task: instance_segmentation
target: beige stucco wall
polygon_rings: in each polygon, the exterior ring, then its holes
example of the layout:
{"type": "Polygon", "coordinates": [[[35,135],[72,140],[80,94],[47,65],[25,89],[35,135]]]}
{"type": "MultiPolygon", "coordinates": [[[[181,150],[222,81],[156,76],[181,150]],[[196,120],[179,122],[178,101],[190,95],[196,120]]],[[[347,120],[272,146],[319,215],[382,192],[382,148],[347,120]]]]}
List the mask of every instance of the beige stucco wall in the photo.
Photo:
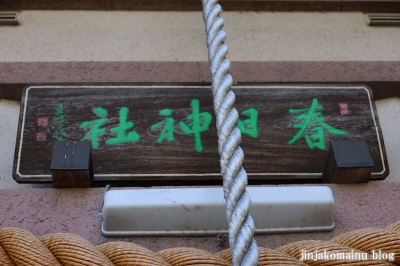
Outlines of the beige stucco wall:
{"type": "MultiPolygon", "coordinates": [[[[0,26],[1,43],[0,48],[0,62],[31,61],[207,61],[207,53],[205,43],[204,25],[201,12],[138,12],[120,11],[116,12],[98,11],[22,11],[20,26],[0,26]]],[[[369,27],[362,13],[351,13],[275,12],[224,12],[225,26],[228,35],[227,42],[230,50],[229,57],[232,61],[399,61],[400,33],[398,27],[369,27]]]]}

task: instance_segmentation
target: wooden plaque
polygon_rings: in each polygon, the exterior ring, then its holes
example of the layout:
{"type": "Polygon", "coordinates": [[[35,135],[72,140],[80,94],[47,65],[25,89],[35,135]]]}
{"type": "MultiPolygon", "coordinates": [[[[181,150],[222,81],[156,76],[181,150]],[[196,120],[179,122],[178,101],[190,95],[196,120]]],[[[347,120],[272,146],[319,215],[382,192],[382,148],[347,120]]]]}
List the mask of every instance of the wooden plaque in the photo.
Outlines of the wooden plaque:
{"type": "MultiPolygon", "coordinates": [[[[114,182],[136,185],[148,182],[158,183],[214,182],[221,180],[217,139],[211,89],[207,86],[167,85],[163,86],[129,85],[119,86],[87,85],[83,86],[59,85],[38,85],[25,88],[23,93],[13,172],[14,179],[18,182],[51,182],[50,165],[54,141],[72,140],[77,141],[92,140],[92,157],[95,183],[114,182]]],[[[384,143],[371,90],[364,86],[290,85],[240,85],[232,88],[236,95],[235,107],[240,114],[239,127],[242,132],[242,147],[245,154],[244,166],[250,181],[262,182],[321,181],[328,154],[330,139],[361,139],[367,142],[375,165],[370,179],[384,179],[389,173],[384,143]]]]}

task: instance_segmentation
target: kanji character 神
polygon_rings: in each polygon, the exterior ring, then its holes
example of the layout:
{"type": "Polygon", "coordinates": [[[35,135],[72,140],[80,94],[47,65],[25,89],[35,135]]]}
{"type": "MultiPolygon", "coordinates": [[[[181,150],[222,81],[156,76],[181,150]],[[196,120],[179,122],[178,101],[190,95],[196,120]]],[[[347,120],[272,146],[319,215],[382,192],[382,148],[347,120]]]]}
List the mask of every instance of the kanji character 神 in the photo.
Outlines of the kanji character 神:
{"type": "Polygon", "coordinates": [[[192,110],[193,108],[193,113],[187,116],[187,119],[191,121],[188,125],[181,121],[180,124],[182,131],[187,134],[193,134],[195,139],[195,141],[194,146],[196,151],[201,152],[203,148],[202,146],[200,134],[201,133],[208,130],[212,117],[210,113],[206,112],[204,112],[200,113],[200,104],[199,100],[195,99],[194,98],[191,102],[192,110]]]}

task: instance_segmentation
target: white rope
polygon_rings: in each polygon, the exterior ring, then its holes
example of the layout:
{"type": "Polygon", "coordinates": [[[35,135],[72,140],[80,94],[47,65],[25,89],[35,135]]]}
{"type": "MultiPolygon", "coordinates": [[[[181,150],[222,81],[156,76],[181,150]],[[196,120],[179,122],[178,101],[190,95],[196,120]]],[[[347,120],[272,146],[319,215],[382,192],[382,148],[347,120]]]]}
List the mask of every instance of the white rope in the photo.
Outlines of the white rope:
{"type": "Polygon", "coordinates": [[[232,265],[256,266],[258,263],[258,249],[255,241],[253,238],[255,227],[253,220],[249,214],[251,203],[250,197],[246,190],[247,180],[247,175],[242,165],[244,157],[244,153],[240,147],[241,137],[241,133],[237,126],[239,116],[237,110],[233,107],[235,100],[235,95],[231,89],[233,83],[233,79],[229,73],[230,66],[230,62],[226,57],[229,49],[225,43],[226,37],[226,33],[222,28],[225,21],[220,16],[222,9],[217,0],[202,0],[203,8],[203,16],[207,36],[208,56],[212,81],[212,89],[214,101],[214,108],[218,133],[218,148],[220,156],[221,173],[223,177],[223,183],[224,195],[226,203],[226,214],[229,225],[229,242],[232,253],[232,265]]]}

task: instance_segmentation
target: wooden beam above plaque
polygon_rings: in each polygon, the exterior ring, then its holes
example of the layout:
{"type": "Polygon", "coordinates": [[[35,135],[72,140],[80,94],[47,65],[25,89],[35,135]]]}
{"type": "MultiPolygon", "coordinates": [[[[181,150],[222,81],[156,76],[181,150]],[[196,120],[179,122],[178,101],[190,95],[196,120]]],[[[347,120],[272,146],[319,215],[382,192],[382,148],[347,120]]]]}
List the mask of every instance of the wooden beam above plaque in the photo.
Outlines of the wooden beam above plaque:
{"type": "MultiPolygon", "coordinates": [[[[25,88],[23,93],[13,172],[14,179],[19,183],[51,182],[51,163],[53,143],[57,141],[91,141],[94,178],[94,183],[116,182],[128,185],[167,183],[175,184],[216,182],[221,180],[211,88],[204,86],[167,85],[163,86],[135,85],[84,85],[80,86],[64,85],[37,85],[25,88]]],[[[330,139],[357,140],[366,140],[375,165],[372,171],[371,180],[384,179],[389,173],[384,143],[371,90],[364,86],[292,85],[256,86],[239,85],[232,88],[236,95],[235,106],[240,115],[239,127],[242,132],[242,147],[245,154],[245,167],[250,181],[265,182],[302,182],[306,180],[320,182],[328,156],[330,139]]]]}

